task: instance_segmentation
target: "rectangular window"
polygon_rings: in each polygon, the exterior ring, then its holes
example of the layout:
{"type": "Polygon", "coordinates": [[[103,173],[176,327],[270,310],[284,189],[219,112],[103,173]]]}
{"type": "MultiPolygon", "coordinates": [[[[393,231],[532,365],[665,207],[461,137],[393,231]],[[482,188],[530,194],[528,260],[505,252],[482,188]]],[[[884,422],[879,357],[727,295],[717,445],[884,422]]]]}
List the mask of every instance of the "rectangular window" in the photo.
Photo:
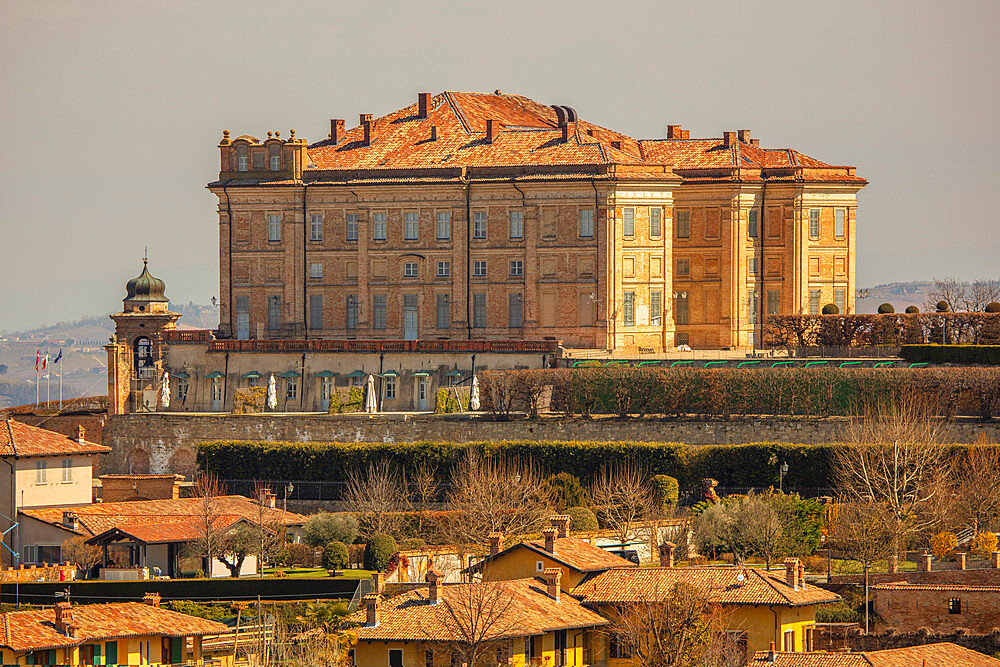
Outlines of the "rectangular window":
{"type": "Polygon", "coordinates": [[[310,329],[315,330],[323,329],[323,314],[322,310],[323,302],[323,296],[318,294],[309,295],[309,303],[310,329]]]}
{"type": "Polygon", "coordinates": [[[509,237],[512,239],[519,239],[523,238],[523,211],[510,211],[509,228],[509,237]]]}
{"type": "Polygon", "coordinates": [[[323,264],[318,262],[310,263],[310,278],[319,279],[323,277],[323,264]]]}
{"type": "Polygon", "coordinates": [[[268,242],[279,242],[281,239],[281,215],[271,214],[268,217],[268,242]]]}
{"type": "Polygon", "coordinates": [[[756,275],[758,272],[758,257],[748,257],[748,275],[756,275]]]}
{"type": "Polygon", "coordinates": [[[248,157],[245,155],[240,155],[237,159],[238,167],[238,171],[244,172],[248,170],[248,157]]]}
{"type": "Polygon", "coordinates": [[[404,240],[417,240],[419,232],[418,214],[414,212],[408,212],[404,214],[404,240]]]}
{"type": "Polygon", "coordinates": [[[634,208],[623,208],[623,237],[634,237],[634,208]]]}
{"type": "Polygon", "coordinates": [[[624,326],[634,326],[635,322],[634,317],[634,301],[635,293],[631,291],[626,291],[623,295],[623,320],[624,326]]]}
{"type": "Polygon", "coordinates": [[[450,328],[450,300],[448,294],[436,294],[436,316],[437,328],[442,329],[446,329],[450,328]]]}
{"type": "Polygon", "coordinates": [[[357,328],[358,320],[358,301],[356,295],[347,295],[346,300],[346,328],[349,330],[353,330],[357,328]]]}
{"type": "Polygon", "coordinates": [[[661,219],[662,213],[662,209],[658,207],[650,207],[649,211],[650,225],[650,237],[657,237],[661,236],[662,228],[661,219]]]}
{"type": "Polygon", "coordinates": [[[819,234],[820,225],[819,223],[820,213],[819,209],[810,209],[809,214],[809,235],[810,239],[819,239],[819,234]]]}
{"type": "Polygon", "coordinates": [[[816,315],[820,313],[820,302],[821,290],[817,289],[809,289],[809,314],[816,315]]]}
{"type": "Polygon", "coordinates": [[[487,231],[487,217],[485,211],[474,211],[473,226],[473,239],[485,239],[487,231]]]}
{"type": "Polygon", "coordinates": [[[372,296],[372,307],[373,329],[380,330],[386,329],[386,296],[382,294],[376,294],[372,296]]]}
{"type": "Polygon", "coordinates": [[[176,389],[176,398],[183,403],[186,399],[188,393],[189,385],[189,380],[181,378],[179,378],[177,382],[176,389]]]}
{"type": "Polygon", "coordinates": [[[748,237],[753,238],[757,238],[759,234],[758,212],[755,208],[748,211],[748,237]]]}
{"type": "Polygon", "coordinates": [[[434,650],[425,650],[425,667],[434,667],[434,650]]]}
{"type": "Polygon", "coordinates": [[[450,238],[450,212],[438,212],[437,217],[437,231],[436,236],[438,240],[446,240],[450,238]]]}
{"type": "Polygon", "coordinates": [[[43,484],[47,483],[47,461],[36,461],[36,477],[35,484],[43,484]]]}
{"type": "Polygon", "coordinates": [[[835,209],[835,236],[838,240],[844,238],[846,234],[846,209],[835,209]]]}
{"type": "Polygon", "coordinates": [[[749,289],[747,298],[748,320],[750,324],[756,324],[759,307],[756,291],[753,289],[749,289]]]}
{"type": "Polygon", "coordinates": [[[523,276],[523,260],[511,260],[509,263],[509,276],[516,277],[523,276]]]}
{"type": "Polygon", "coordinates": [[[780,309],[780,290],[771,289],[767,291],[767,314],[777,314],[780,309]]]}
{"type": "Polygon", "coordinates": [[[323,216],[320,214],[312,214],[310,217],[310,241],[322,241],[323,237],[323,216]]]}
{"type": "Polygon", "coordinates": [[[509,328],[521,328],[523,325],[523,303],[522,294],[518,293],[509,294],[509,328]]]}
{"type": "Polygon", "coordinates": [[[397,382],[396,378],[391,376],[385,378],[385,398],[390,399],[395,399],[397,392],[397,382]]]}
{"type": "Polygon", "coordinates": [[[281,328],[281,296],[268,296],[268,329],[275,330],[281,328]]]}
{"type": "Polygon", "coordinates": [[[448,277],[450,274],[450,261],[438,261],[437,266],[436,273],[437,277],[448,277]]]}
{"type": "Polygon", "coordinates": [[[347,214],[346,219],[346,237],[348,241],[358,241],[358,222],[359,218],[358,214],[347,214]]]}
{"type": "Polygon", "coordinates": [[[62,459],[62,482],[72,482],[73,477],[72,473],[73,467],[73,463],[72,459],[62,459]]]}
{"type": "Polygon", "coordinates": [[[690,276],[690,259],[677,259],[677,275],[682,276],[690,276]]]}
{"type": "Polygon", "coordinates": [[[683,292],[679,293],[675,293],[675,324],[681,325],[685,325],[689,324],[689,308],[687,292],[683,292]]]}
{"type": "Polygon", "coordinates": [[[281,167],[281,158],[279,154],[273,154],[269,156],[270,170],[273,171],[280,171],[281,167]]]}
{"type": "Polygon", "coordinates": [[[845,295],[846,293],[844,289],[835,289],[835,298],[834,302],[839,311],[840,314],[846,314],[846,310],[845,295]]]}
{"type": "Polygon", "coordinates": [[[784,643],[783,650],[787,652],[795,652],[795,634],[794,630],[788,630],[783,633],[783,641],[784,643]]]}
{"type": "Polygon", "coordinates": [[[594,235],[594,212],[590,209],[583,209],[579,211],[579,236],[582,238],[592,238],[594,235]]]}
{"type": "Polygon", "coordinates": [[[631,659],[631,654],[628,648],[625,638],[614,634],[609,637],[608,650],[609,658],[616,659],[631,659]]]}
{"type": "Polygon", "coordinates": [[[389,667],[403,667],[403,653],[402,649],[389,649],[388,653],[389,661],[389,667]]]}
{"type": "Polygon", "coordinates": [[[473,261],[473,277],[486,277],[486,261],[473,261]]]}
{"type": "Polygon", "coordinates": [[[686,239],[690,237],[690,212],[685,210],[686,211],[677,211],[676,216],[676,224],[677,238],[686,239]]]}
{"type": "Polygon", "coordinates": [[[417,277],[418,273],[418,264],[414,262],[404,262],[403,278],[413,278],[417,277]]]}
{"type": "Polygon", "coordinates": [[[373,233],[373,240],[378,241],[386,241],[386,213],[375,213],[372,215],[373,233]]]}
{"type": "Polygon", "coordinates": [[[957,598],[950,598],[948,602],[948,614],[961,614],[961,599],[957,598]]]}
{"type": "Polygon", "coordinates": [[[298,379],[295,377],[290,377],[286,379],[286,399],[297,399],[297,391],[298,379]]]}
{"type": "Polygon", "coordinates": [[[486,293],[478,293],[473,295],[473,328],[486,328],[486,293]]]}
{"type": "Polygon", "coordinates": [[[656,326],[661,325],[662,305],[662,292],[658,290],[654,290],[650,292],[650,324],[656,326]]]}

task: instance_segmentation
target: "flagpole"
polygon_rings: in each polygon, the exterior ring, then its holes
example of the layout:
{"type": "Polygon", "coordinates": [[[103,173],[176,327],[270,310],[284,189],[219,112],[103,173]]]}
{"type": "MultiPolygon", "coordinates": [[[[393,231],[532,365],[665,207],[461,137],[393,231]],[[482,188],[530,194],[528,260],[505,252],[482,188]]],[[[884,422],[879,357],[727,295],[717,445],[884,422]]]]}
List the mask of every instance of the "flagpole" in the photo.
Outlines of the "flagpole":
{"type": "Polygon", "coordinates": [[[63,393],[62,389],[63,385],[63,368],[64,367],[60,366],[59,397],[59,410],[62,411],[63,393]]]}

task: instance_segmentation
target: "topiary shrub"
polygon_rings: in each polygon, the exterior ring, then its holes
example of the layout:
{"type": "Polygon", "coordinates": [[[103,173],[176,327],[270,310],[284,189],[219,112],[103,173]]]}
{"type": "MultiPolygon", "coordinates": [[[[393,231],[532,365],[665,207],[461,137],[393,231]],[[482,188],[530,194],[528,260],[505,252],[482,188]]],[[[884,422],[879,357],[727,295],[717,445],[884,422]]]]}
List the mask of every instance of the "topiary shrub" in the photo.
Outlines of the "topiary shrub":
{"type": "Polygon", "coordinates": [[[382,533],[377,533],[370,538],[365,546],[364,556],[363,560],[365,569],[380,572],[385,571],[393,555],[399,551],[396,540],[392,536],[382,533]]]}
{"type": "Polygon", "coordinates": [[[916,314],[920,312],[918,307],[914,305],[906,306],[905,313],[910,314],[916,314]]]}
{"type": "Polygon", "coordinates": [[[677,506],[679,495],[679,484],[677,478],[662,474],[652,476],[652,490],[659,507],[666,509],[677,506]]]}
{"type": "Polygon", "coordinates": [[[304,525],[303,538],[306,543],[313,546],[323,546],[335,540],[347,544],[353,543],[359,534],[359,527],[357,519],[352,514],[344,513],[334,514],[323,512],[309,517],[304,525]]]}
{"type": "Polygon", "coordinates": [[[564,509],[564,514],[571,516],[570,529],[571,532],[587,532],[599,530],[599,522],[594,512],[587,507],[577,506],[572,506],[564,509]]]}
{"type": "Polygon", "coordinates": [[[825,304],[822,309],[822,314],[827,315],[836,315],[840,313],[839,307],[834,304],[825,304]]]}
{"type": "Polygon", "coordinates": [[[1000,302],[990,302],[985,308],[985,313],[1000,313],[1000,302]]]}
{"type": "Polygon", "coordinates": [[[345,569],[349,563],[349,554],[346,544],[340,541],[331,541],[326,546],[323,552],[322,559],[322,566],[328,570],[332,570],[345,569]]]}
{"type": "Polygon", "coordinates": [[[580,506],[586,506],[587,502],[586,493],[581,484],[579,478],[569,472],[560,472],[549,477],[544,481],[551,496],[555,509],[560,512],[569,507],[580,506]]]}
{"type": "Polygon", "coordinates": [[[949,307],[947,302],[943,300],[936,303],[936,312],[949,312],[949,307]]]}
{"type": "Polygon", "coordinates": [[[889,303],[883,303],[878,307],[877,312],[880,314],[891,314],[895,312],[894,307],[889,303]]]}

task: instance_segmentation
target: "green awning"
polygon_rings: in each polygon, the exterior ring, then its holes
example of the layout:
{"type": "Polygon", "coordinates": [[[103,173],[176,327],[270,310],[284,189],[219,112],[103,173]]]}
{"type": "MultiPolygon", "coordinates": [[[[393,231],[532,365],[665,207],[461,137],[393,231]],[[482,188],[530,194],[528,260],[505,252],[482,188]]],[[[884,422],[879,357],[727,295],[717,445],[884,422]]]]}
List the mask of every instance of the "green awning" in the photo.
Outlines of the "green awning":
{"type": "Polygon", "coordinates": [[[393,370],[389,370],[382,374],[382,377],[399,377],[400,375],[397,371],[393,370]]]}
{"type": "Polygon", "coordinates": [[[463,372],[458,370],[454,370],[447,373],[445,377],[463,377],[463,372]]]}
{"type": "Polygon", "coordinates": [[[241,376],[242,379],[258,379],[263,377],[263,375],[257,371],[251,371],[241,376]]]}
{"type": "Polygon", "coordinates": [[[413,374],[414,377],[428,377],[432,374],[430,372],[421,370],[414,373],[413,374]]]}
{"type": "Polygon", "coordinates": [[[335,377],[337,373],[327,370],[314,373],[314,377],[324,378],[328,378],[335,377]]]}
{"type": "Polygon", "coordinates": [[[300,377],[300,373],[294,371],[287,371],[280,374],[280,377],[285,378],[295,378],[300,377]]]}
{"type": "Polygon", "coordinates": [[[169,370],[168,373],[169,377],[173,378],[186,379],[190,378],[189,374],[182,371],[170,372],[169,370]]]}
{"type": "Polygon", "coordinates": [[[205,375],[206,380],[207,379],[215,379],[224,377],[224,373],[217,371],[213,371],[205,375]]]}
{"type": "Polygon", "coordinates": [[[363,378],[367,376],[366,372],[359,370],[355,370],[347,375],[346,377],[351,378],[363,378]]]}

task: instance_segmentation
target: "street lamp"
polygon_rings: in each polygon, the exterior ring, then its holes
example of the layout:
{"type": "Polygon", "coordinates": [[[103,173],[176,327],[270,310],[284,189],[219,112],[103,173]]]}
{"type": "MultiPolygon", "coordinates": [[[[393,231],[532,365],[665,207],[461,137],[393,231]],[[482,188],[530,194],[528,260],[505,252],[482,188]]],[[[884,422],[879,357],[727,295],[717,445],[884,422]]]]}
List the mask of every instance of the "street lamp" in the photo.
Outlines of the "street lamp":
{"type": "Polygon", "coordinates": [[[283,510],[287,512],[287,501],[288,495],[294,491],[294,485],[290,482],[286,484],[284,489],[285,493],[284,497],[283,510]]]}
{"type": "Polygon", "coordinates": [[[787,462],[783,462],[779,468],[779,491],[783,491],[783,479],[784,475],[788,473],[789,467],[787,462]]]}

